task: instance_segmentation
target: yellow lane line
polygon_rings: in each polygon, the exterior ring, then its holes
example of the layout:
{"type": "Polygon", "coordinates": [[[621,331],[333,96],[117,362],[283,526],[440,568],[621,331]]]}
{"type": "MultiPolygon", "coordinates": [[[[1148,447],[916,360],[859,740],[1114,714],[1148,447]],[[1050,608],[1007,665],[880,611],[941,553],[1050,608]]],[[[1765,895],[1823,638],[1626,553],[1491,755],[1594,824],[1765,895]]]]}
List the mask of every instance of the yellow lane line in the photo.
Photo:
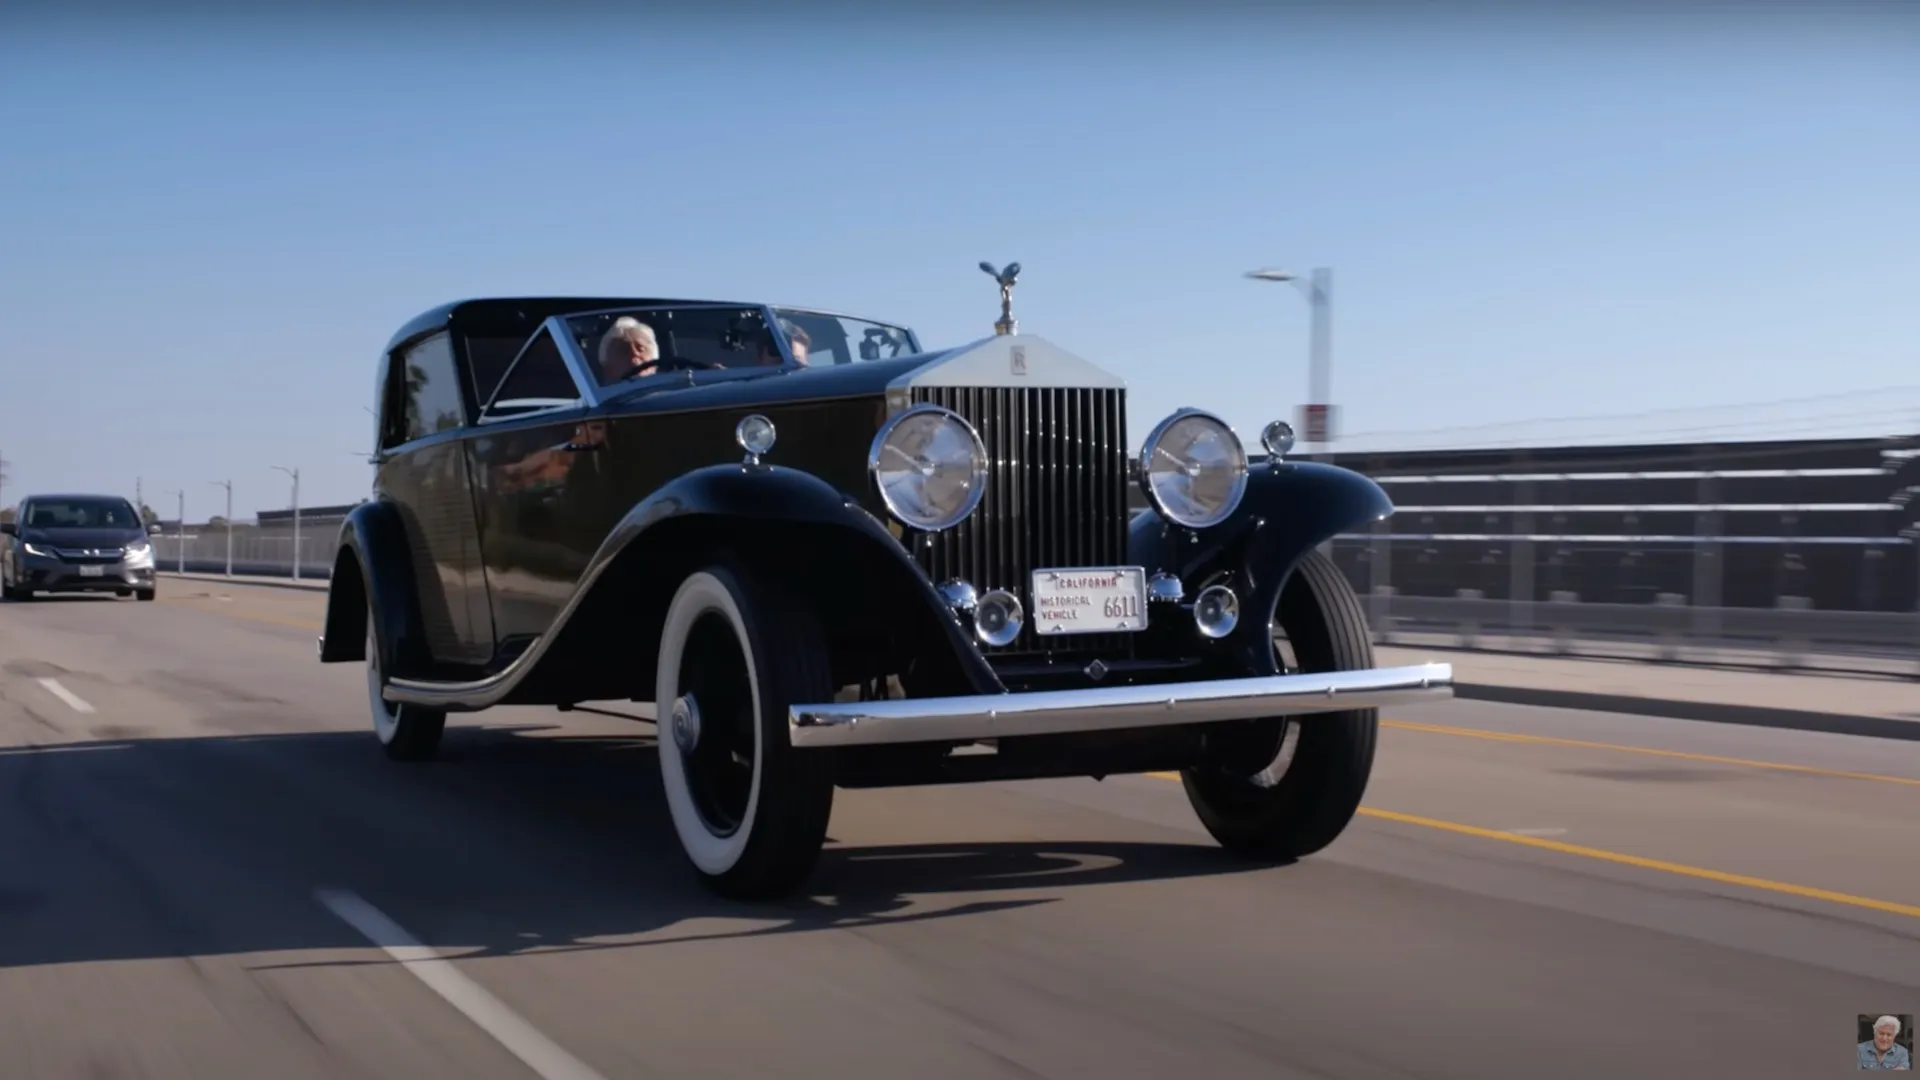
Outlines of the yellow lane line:
{"type": "Polygon", "coordinates": [[[1421,732],[1499,741],[1597,749],[1739,766],[1920,787],[1920,779],[1829,769],[1800,765],[1564,738],[1510,733],[1395,720],[1381,720],[1381,726],[1421,732]]]}
{"type": "MultiPolygon", "coordinates": [[[[1900,903],[1649,858],[1431,818],[1363,807],[1356,812],[1362,816],[1524,846],[1654,871],[1916,918],[1920,918],[1920,906],[1900,903]]],[[[1165,779],[1179,779],[1179,773],[1156,772],[1147,775],[1165,779]]]]}
{"type": "Polygon", "coordinates": [[[1521,845],[1644,869],[1906,916],[1920,919],[1920,906],[1906,904],[1670,862],[1413,815],[1362,807],[1358,813],[1369,817],[1521,845]]]}

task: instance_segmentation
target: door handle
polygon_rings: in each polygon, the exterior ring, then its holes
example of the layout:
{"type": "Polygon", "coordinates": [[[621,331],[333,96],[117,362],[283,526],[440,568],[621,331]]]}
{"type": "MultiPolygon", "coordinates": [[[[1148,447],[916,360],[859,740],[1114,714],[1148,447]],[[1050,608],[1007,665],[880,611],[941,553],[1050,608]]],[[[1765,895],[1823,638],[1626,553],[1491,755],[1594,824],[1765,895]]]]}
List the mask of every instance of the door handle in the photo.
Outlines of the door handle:
{"type": "Polygon", "coordinates": [[[556,449],[574,453],[585,452],[597,452],[601,447],[601,443],[583,443],[570,441],[559,445],[556,449]]]}

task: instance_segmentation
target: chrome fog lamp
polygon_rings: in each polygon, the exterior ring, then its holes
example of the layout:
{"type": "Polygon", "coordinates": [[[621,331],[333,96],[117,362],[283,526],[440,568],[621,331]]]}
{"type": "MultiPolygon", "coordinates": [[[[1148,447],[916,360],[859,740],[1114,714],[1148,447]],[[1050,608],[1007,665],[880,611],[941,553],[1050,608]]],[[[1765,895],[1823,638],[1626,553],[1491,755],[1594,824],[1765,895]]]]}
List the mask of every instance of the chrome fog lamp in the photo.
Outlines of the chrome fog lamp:
{"type": "Polygon", "coordinates": [[[1024,610],[1018,598],[1007,591],[995,589],[989,592],[978,600],[974,613],[975,633],[981,642],[989,646],[997,647],[1009,644],[1018,637],[1024,624],[1024,610]]]}
{"type": "Polygon", "coordinates": [[[748,464],[758,464],[758,459],[773,448],[777,435],[775,425],[764,415],[752,414],[741,419],[736,426],[735,433],[736,443],[746,452],[748,464]]]}
{"type": "Polygon", "coordinates": [[[1278,419],[1269,423],[1263,430],[1261,436],[1262,446],[1275,461],[1282,458],[1295,446],[1295,432],[1287,421],[1278,419]]]}
{"type": "Polygon", "coordinates": [[[894,416],[884,424],[872,442],[868,464],[886,508],[903,524],[928,532],[948,529],[966,518],[978,505],[984,493],[988,464],[986,448],[976,430],[955,412],[933,405],[918,405],[894,416]]]}
{"type": "Polygon", "coordinates": [[[937,589],[943,601],[953,610],[970,613],[976,609],[979,601],[977,591],[971,583],[958,579],[953,579],[942,583],[937,589]]]}
{"type": "Polygon", "coordinates": [[[1148,436],[1140,453],[1142,489],[1159,513],[1176,524],[1200,530],[1221,523],[1237,508],[1246,489],[1248,464],[1243,447],[1231,428],[1217,417],[1196,409],[1182,409],[1159,423],[1148,436]]]}
{"type": "Polygon", "coordinates": [[[1193,614],[1197,628],[1202,635],[1210,639],[1219,639],[1231,633],[1237,625],[1239,611],[1238,596],[1226,585],[1213,585],[1203,590],[1196,599],[1193,609],[1193,614]]]}

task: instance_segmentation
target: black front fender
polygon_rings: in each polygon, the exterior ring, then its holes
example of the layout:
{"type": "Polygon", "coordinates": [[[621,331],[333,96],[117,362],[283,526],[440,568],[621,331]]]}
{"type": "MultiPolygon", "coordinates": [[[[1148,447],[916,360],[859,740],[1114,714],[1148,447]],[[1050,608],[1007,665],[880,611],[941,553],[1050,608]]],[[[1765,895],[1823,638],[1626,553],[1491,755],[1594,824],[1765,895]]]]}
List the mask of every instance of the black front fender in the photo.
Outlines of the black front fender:
{"type": "Polygon", "coordinates": [[[364,660],[369,598],[383,671],[402,676],[431,669],[431,660],[424,634],[408,538],[397,507],[386,500],[362,502],[349,512],[340,530],[330,583],[319,656],[322,663],[364,660]]]}
{"type": "Polygon", "coordinates": [[[657,646],[655,622],[682,576],[725,550],[754,559],[769,573],[808,597],[830,622],[860,611],[867,619],[900,623],[900,635],[941,649],[951,661],[948,673],[974,692],[997,693],[1005,689],[966,631],[903,545],[881,521],[844,492],[809,472],[778,466],[731,464],[703,467],[675,479],[628,509],[603,543],[588,571],[592,582],[577,611],[558,630],[550,651],[555,659],[529,693],[536,696],[562,693],[556,681],[582,678],[580,670],[603,662],[610,629],[617,626],[625,647],[643,653],[657,646]]]}
{"type": "Polygon", "coordinates": [[[1163,569],[1178,575],[1191,591],[1198,581],[1224,571],[1232,573],[1241,600],[1243,621],[1229,642],[1251,674],[1279,674],[1271,644],[1271,618],[1282,589],[1299,560],[1318,545],[1356,527],[1389,517],[1395,509],[1389,496],[1374,480],[1346,468],[1312,462],[1285,462],[1275,467],[1257,466],[1251,469],[1243,502],[1225,523],[1197,532],[1167,522],[1151,509],[1137,515],[1130,527],[1130,558],[1150,572],[1163,569]]]}

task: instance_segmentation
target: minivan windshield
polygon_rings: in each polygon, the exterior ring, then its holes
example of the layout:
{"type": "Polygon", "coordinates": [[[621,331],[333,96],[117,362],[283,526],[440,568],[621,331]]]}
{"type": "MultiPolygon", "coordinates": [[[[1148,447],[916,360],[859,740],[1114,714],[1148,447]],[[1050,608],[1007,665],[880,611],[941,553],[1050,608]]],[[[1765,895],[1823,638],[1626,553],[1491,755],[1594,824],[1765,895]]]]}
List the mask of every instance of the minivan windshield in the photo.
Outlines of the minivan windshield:
{"type": "Polygon", "coordinates": [[[27,507],[24,525],[38,529],[83,528],[114,528],[135,529],[140,527],[137,516],[132,507],[125,499],[102,498],[34,499],[27,507]]]}

